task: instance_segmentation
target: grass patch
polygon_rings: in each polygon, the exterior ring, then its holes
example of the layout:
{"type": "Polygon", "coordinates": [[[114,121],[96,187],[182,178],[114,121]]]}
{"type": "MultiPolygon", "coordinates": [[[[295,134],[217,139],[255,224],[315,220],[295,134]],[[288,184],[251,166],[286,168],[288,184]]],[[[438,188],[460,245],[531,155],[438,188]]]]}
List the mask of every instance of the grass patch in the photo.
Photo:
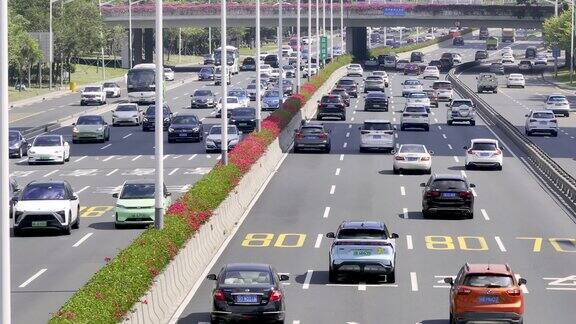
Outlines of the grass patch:
{"type": "MultiPolygon", "coordinates": [[[[239,50],[240,55],[249,56],[254,56],[256,52],[256,48],[241,47],[239,50]]],[[[261,52],[273,52],[271,51],[277,52],[278,47],[274,44],[270,44],[272,45],[265,45],[261,47],[261,52]]]]}
{"type": "Polygon", "coordinates": [[[177,66],[181,65],[198,64],[202,64],[203,62],[203,58],[202,56],[190,55],[182,55],[181,60],[180,59],[178,54],[171,54],[169,60],[167,55],[165,53],[165,65],[177,66]]]}
{"type": "Polygon", "coordinates": [[[563,67],[558,69],[558,76],[554,78],[555,74],[553,73],[552,72],[553,80],[557,82],[568,86],[575,87],[576,87],[576,74],[574,77],[574,83],[570,85],[570,69],[567,67],[563,67]]]}

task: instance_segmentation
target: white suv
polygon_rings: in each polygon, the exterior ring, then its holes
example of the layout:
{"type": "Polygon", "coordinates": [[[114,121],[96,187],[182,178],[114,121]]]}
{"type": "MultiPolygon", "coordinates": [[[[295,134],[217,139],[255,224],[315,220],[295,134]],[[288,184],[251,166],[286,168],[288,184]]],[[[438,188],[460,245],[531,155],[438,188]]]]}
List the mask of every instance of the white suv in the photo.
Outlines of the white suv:
{"type": "Polygon", "coordinates": [[[100,105],[106,104],[107,95],[102,85],[97,85],[95,86],[88,86],[83,89],[81,93],[81,98],[80,102],[81,106],[84,106],[90,104],[96,103],[100,105]]]}
{"type": "Polygon", "coordinates": [[[430,127],[430,119],[427,107],[423,106],[409,106],[404,109],[402,114],[401,121],[401,129],[403,132],[407,128],[422,128],[426,131],[429,131],[430,127]]]}
{"type": "Polygon", "coordinates": [[[526,135],[530,136],[534,133],[550,133],[554,137],[558,136],[558,122],[554,113],[547,110],[536,110],[526,114],[525,131],[526,135]]]}
{"type": "Polygon", "coordinates": [[[411,106],[419,106],[430,107],[431,103],[429,98],[427,94],[423,92],[412,92],[408,97],[405,105],[406,107],[411,106]]]}
{"type": "Polygon", "coordinates": [[[360,136],[361,140],[360,145],[360,153],[370,149],[376,149],[392,151],[395,147],[395,128],[389,120],[365,120],[363,126],[359,127],[361,135],[360,136]]]}
{"type": "Polygon", "coordinates": [[[402,96],[404,97],[408,96],[412,93],[417,92],[421,92],[423,91],[422,84],[420,80],[414,79],[408,79],[402,83],[403,87],[402,92],[402,96]]]}
{"type": "Polygon", "coordinates": [[[454,99],[449,103],[447,111],[447,124],[451,125],[455,122],[469,122],[471,126],[475,126],[475,106],[471,99],[454,99]]]}
{"type": "Polygon", "coordinates": [[[440,77],[440,72],[437,66],[426,66],[422,74],[422,78],[425,79],[432,78],[438,80],[440,77]]]}
{"type": "Polygon", "coordinates": [[[502,170],[503,158],[502,150],[497,140],[491,139],[472,139],[471,142],[470,147],[465,146],[466,153],[465,160],[465,168],[470,169],[475,166],[492,166],[499,170],[502,170]]]}
{"type": "Polygon", "coordinates": [[[548,96],[546,100],[546,109],[552,111],[554,114],[563,115],[566,117],[569,117],[570,109],[570,104],[566,96],[558,94],[554,94],[548,96]]]}
{"type": "Polygon", "coordinates": [[[432,86],[434,97],[439,101],[451,101],[453,97],[453,89],[452,85],[450,81],[435,81],[432,86]]]}
{"type": "Polygon", "coordinates": [[[347,76],[355,76],[353,75],[362,76],[363,74],[363,69],[360,64],[349,64],[347,68],[347,76]]]}

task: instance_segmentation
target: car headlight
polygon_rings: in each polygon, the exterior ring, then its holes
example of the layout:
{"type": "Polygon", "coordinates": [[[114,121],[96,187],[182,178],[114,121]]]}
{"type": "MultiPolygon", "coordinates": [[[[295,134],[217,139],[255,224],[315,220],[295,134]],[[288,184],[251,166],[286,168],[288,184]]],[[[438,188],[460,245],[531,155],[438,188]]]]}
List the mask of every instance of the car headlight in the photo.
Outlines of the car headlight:
{"type": "Polygon", "coordinates": [[[215,144],[213,140],[206,140],[206,145],[210,145],[215,146],[215,144]]]}
{"type": "Polygon", "coordinates": [[[10,148],[11,148],[15,149],[20,147],[20,143],[16,142],[18,143],[15,143],[11,145],[10,144],[10,148]]]}
{"type": "Polygon", "coordinates": [[[229,121],[230,123],[234,123],[237,121],[234,119],[230,119],[229,121]]]}
{"type": "Polygon", "coordinates": [[[102,126],[98,128],[97,131],[102,131],[104,128],[102,126]]]}
{"type": "Polygon", "coordinates": [[[195,127],[192,129],[194,132],[198,132],[199,131],[199,127],[195,127]]]}
{"type": "Polygon", "coordinates": [[[233,139],[229,140],[229,145],[236,145],[238,143],[238,139],[233,139]]]}
{"type": "Polygon", "coordinates": [[[143,120],[144,122],[148,122],[149,121],[147,117],[144,117],[143,120]]]}
{"type": "Polygon", "coordinates": [[[64,210],[60,211],[55,212],[60,216],[61,216],[65,223],[66,219],[66,211],[64,210]]]}
{"type": "Polygon", "coordinates": [[[171,118],[167,117],[165,119],[164,117],[164,122],[167,122],[171,120],[169,119],[171,118]]]}
{"type": "Polygon", "coordinates": [[[75,133],[79,132],[78,128],[76,127],[73,128],[73,133],[75,133]]]}
{"type": "Polygon", "coordinates": [[[169,127],[168,130],[168,132],[174,132],[174,129],[171,127],[169,127]]]}
{"type": "Polygon", "coordinates": [[[27,153],[30,155],[31,154],[35,154],[35,151],[30,149],[30,151],[29,149],[27,153]]]}

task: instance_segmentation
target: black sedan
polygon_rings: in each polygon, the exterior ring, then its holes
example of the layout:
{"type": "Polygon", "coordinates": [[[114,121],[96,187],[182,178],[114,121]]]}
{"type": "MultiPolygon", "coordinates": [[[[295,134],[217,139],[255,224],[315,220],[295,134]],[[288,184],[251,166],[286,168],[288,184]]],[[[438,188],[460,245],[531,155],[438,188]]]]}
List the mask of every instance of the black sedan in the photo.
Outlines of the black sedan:
{"type": "Polygon", "coordinates": [[[238,129],[244,132],[252,132],[256,127],[256,112],[255,108],[236,108],[231,110],[230,114],[229,123],[236,125],[238,129]]]}
{"type": "Polygon", "coordinates": [[[198,74],[198,79],[201,81],[213,81],[214,79],[215,71],[214,67],[203,67],[198,74]]]}
{"type": "Polygon", "coordinates": [[[457,212],[462,214],[472,220],[474,209],[474,194],[472,189],[475,185],[467,182],[467,178],[461,175],[443,174],[435,174],[430,177],[427,183],[421,183],[420,186],[424,188],[422,202],[422,213],[425,219],[431,216],[435,213],[448,212],[457,212]]]}
{"type": "Polygon", "coordinates": [[[27,155],[28,147],[28,143],[20,131],[14,130],[9,130],[9,157],[15,157],[20,158],[25,155],[27,155]]]}
{"type": "Polygon", "coordinates": [[[338,95],[342,98],[344,102],[347,107],[350,106],[350,96],[346,90],[347,89],[341,88],[335,88],[329,93],[333,95],[338,95]]]}
{"type": "Polygon", "coordinates": [[[287,275],[279,275],[272,266],[265,264],[257,264],[240,263],[225,265],[218,274],[209,274],[206,278],[217,282],[212,294],[213,299],[211,317],[211,324],[226,322],[233,320],[241,320],[251,322],[284,323],[286,306],[284,293],[281,282],[289,280],[287,275]]]}
{"type": "Polygon", "coordinates": [[[243,61],[241,66],[240,69],[242,71],[256,71],[256,62],[254,58],[252,57],[246,57],[243,61]]]}
{"type": "Polygon", "coordinates": [[[168,143],[171,143],[179,141],[189,141],[200,142],[203,138],[203,127],[201,122],[196,115],[192,114],[178,114],[172,118],[170,125],[168,129],[168,143]]]}
{"type": "MultiPolygon", "coordinates": [[[[144,115],[142,125],[142,131],[150,131],[155,129],[155,122],[156,112],[155,105],[150,105],[147,109],[144,115]]],[[[164,130],[168,129],[169,125],[170,125],[173,114],[169,106],[165,104],[163,108],[163,124],[164,130]]]]}
{"type": "Polygon", "coordinates": [[[321,150],[326,153],[330,152],[331,148],[330,131],[325,128],[323,124],[319,123],[305,123],[297,130],[295,130],[294,149],[295,154],[301,151],[310,149],[315,150],[321,150]]]}
{"type": "Polygon", "coordinates": [[[376,110],[388,111],[389,107],[388,98],[386,94],[382,92],[370,92],[366,95],[364,103],[364,109],[365,111],[376,110]]]}

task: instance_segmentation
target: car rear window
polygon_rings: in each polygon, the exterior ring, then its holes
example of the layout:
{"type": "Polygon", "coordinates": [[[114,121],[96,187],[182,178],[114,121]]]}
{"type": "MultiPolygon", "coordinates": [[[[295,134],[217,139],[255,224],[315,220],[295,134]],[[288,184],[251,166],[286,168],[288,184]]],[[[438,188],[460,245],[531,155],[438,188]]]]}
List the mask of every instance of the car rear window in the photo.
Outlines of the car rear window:
{"type": "Polygon", "coordinates": [[[473,144],[472,149],[472,150],[489,151],[494,151],[498,148],[497,147],[496,143],[484,143],[480,142],[480,143],[477,142],[473,144]]]}
{"type": "Polygon", "coordinates": [[[467,190],[467,186],[465,181],[456,179],[438,179],[433,182],[431,186],[433,189],[444,190],[467,190]]]}
{"type": "Polygon", "coordinates": [[[377,229],[361,228],[355,229],[357,228],[351,229],[341,229],[338,233],[338,239],[386,239],[388,238],[387,234],[385,230],[377,229]]]}
{"type": "Polygon", "coordinates": [[[471,107],[474,105],[469,101],[460,101],[454,100],[452,103],[452,107],[456,107],[465,106],[471,107]]]}
{"type": "Polygon", "coordinates": [[[116,109],[116,111],[136,111],[138,110],[137,106],[133,105],[119,105],[116,109]]]}
{"type": "Polygon", "coordinates": [[[427,95],[424,93],[414,93],[410,94],[409,98],[414,98],[418,99],[427,98],[427,95]]]}
{"type": "Polygon", "coordinates": [[[404,112],[413,113],[425,113],[427,112],[425,107],[406,107],[404,111],[404,112]]]}
{"type": "Polygon", "coordinates": [[[532,116],[533,118],[546,119],[554,119],[555,117],[553,113],[541,112],[534,112],[532,116]]]}
{"type": "Polygon", "coordinates": [[[553,96],[549,97],[548,101],[557,102],[562,102],[567,100],[566,97],[562,96],[553,96]]]}
{"type": "Polygon", "coordinates": [[[259,284],[266,284],[268,285],[272,284],[271,273],[266,271],[241,270],[239,271],[230,270],[225,272],[223,276],[222,283],[228,285],[236,285],[259,284]]]}
{"type": "Polygon", "coordinates": [[[419,85],[421,84],[420,81],[416,80],[406,80],[404,83],[404,85],[419,85]]]}
{"type": "Polygon", "coordinates": [[[512,286],[513,282],[512,277],[507,275],[487,274],[468,274],[465,278],[464,285],[474,287],[482,287],[493,288],[508,287],[512,286]]]}
{"type": "Polygon", "coordinates": [[[306,134],[319,134],[323,133],[323,128],[321,127],[302,127],[300,131],[301,133],[306,134]]]}
{"type": "Polygon", "coordinates": [[[194,96],[210,96],[212,95],[212,91],[210,90],[197,90],[194,92],[194,96]]]}
{"type": "Polygon", "coordinates": [[[366,97],[366,99],[370,98],[375,99],[373,98],[382,99],[386,99],[386,95],[379,92],[369,92],[366,97]]]}
{"type": "Polygon", "coordinates": [[[391,123],[365,123],[363,129],[366,130],[392,130],[392,126],[391,123]]]}
{"type": "MultiPolygon", "coordinates": [[[[182,115],[180,116],[176,116],[172,119],[171,123],[174,124],[189,125],[194,124],[198,124],[198,118],[195,116],[186,116],[182,115]]],[[[234,109],[233,112],[235,111],[234,109]]]]}
{"type": "Polygon", "coordinates": [[[341,100],[339,96],[323,96],[321,102],[324,103],[340,103],[341,100]]]}
{"type": "Polygon", "coordinates": [[[99,125],[103,123],[103,120],[101,116],[83,116],[79,117],[76,124],[79,125],[99,125]]]}
{"type": "Polygon", "coordinates": [[[433,89],[452,89],[452,84],[449,82],[434,82],[433,85],[433,89]]]}
{"type": "Polygon", "coordinates": [[[420,145],[402,145],[399,151],[399,153],[426,153],[424,146],[420,145]]]}
{"type": "Polygon", "coordinates": [[[86,87],[84,90],[84,92],[99,92],[102,90],[98,87],[86,87]]]}
{"type": "Polygon", "coordinates": [[[255,116],[255,109],[253,108],[243,108],[239,109],[234,109],[231,111],[231,115],[234,116],[255,116]]]}
{"type": "Polygon", "coordinates": [[[339,80],[338,83],[340,85],[353,85],[355,83],[354,80],[348,79],[341,79],[343,80],[339,80]]]}

